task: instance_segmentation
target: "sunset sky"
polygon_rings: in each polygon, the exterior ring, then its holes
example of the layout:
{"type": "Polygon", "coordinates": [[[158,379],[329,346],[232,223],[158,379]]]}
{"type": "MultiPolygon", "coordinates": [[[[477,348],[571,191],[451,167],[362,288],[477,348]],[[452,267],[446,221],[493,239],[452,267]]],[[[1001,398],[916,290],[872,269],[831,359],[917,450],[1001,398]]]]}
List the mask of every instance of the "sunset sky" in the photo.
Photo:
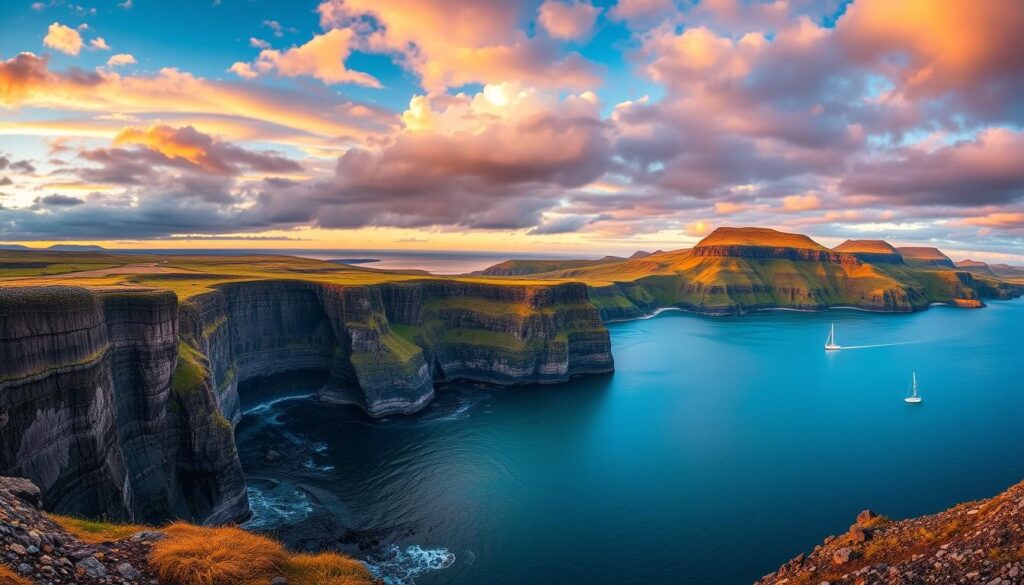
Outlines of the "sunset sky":
{"type": "Polygon", "coordinates": [[[718,225],[756,225],[809,234],[827,245],[849,237],[939,246],[955,256],[1024,263],[1024,1],[892,0],[747,2],[739,0],[502,1],[351,0],[41,1],[4,0],[0,10],[0,241],[39,244],[67,241],[112,247],[419,248],[603,254],[686,247],[718,225]]]}

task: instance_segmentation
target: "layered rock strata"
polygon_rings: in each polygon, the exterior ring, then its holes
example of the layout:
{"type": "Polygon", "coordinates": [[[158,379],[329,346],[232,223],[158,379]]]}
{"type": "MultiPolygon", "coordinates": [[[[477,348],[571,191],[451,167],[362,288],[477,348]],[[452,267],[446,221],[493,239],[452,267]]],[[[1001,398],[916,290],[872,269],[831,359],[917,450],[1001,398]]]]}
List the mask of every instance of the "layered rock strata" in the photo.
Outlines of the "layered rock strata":
{"type": "Polygon", "coordinates": [[[27,477],[40,486],[48,510],[148,523],[175,517],[218,524],[245,517],[248,512],[244,481],[233,440],[233,427],[241,418],[238,384],[252,378],[309,369],[330,371],[330,380],[318,393],[323,400],[357,404],[373,416],[415,412],[432,400],[435,383],[464,379],[505,385],[562,382],[578,374],[611,372],[613,366],[608,333],[581,283],[533,287],[435,280],[353,286],[282,280],[227,284],[179,304],[172,292],[144,290],[91,291],[70,286],[0,289],[0,473],[27,477]]]}

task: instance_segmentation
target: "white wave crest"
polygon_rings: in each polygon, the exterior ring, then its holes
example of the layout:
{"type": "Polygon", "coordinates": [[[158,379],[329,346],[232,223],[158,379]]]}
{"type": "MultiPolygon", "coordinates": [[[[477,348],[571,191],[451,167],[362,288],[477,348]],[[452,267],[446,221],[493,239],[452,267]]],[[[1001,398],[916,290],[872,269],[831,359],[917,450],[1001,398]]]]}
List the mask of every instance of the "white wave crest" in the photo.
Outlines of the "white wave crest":
{"type": "Polygon", "coordinates": [[[384,585],[414,585],[415,578],[431,571],[441,570],[451,567],[456,559],[455,555],[445,548],[425,549],[418,545],[411,545],[402,550],[396,545],[391,545],[383,552],[382,557],[366,561],[368,567],[375,577],[383,581],[384,585]]]}

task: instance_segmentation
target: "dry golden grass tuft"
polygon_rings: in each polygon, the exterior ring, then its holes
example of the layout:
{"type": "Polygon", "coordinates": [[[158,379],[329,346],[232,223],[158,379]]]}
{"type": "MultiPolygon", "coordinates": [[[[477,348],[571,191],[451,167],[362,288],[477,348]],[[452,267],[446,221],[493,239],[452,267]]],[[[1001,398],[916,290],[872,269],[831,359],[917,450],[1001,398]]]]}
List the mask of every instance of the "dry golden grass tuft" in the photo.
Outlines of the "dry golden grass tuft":
{"type": "Polygon", "coordinates": [[[33,585],[32,582],[20,576],[4,565],[0,565],[0,585],[33,585]]]}
{"type": "Polygon", "coordinates": [[[294,554],[288,559],[285,574],[290,584],[297,585],[367,585],[374,582],[373,576],[363,564],[355,560],[333,553],[322,553],[318,554],[294,554]]]}
{"type": "Polygon", "coordinates": [[[207,528],[181,523],[174,523],[165,528],[166,538],[156,543],[150,555],[149,564],[159,577],[167,582],[182,585],[249,585],[266,584],[271,577],[281,574],[288,556],[282,545],[269,539],[254,535],[234,527],[207,528]]]}
{"type": "Polygon", "coordinates": [[[371,585],[375,580],[362,563],[337,554],[330,553],[290,555],[278,542],[231,527],[202,527],[176,522],[163,530],[168,537],[156,543],[150,555],[149,564],[162,580],[175,585],[265,585],[276,576],[286,576],[291,585],[371,585]]]}

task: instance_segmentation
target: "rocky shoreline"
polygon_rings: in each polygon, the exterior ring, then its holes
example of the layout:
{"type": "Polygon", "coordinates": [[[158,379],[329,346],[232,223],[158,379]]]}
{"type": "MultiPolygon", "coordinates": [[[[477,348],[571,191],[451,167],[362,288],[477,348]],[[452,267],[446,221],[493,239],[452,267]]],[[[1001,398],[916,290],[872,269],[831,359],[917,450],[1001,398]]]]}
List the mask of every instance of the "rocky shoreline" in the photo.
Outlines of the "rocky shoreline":
{"type": "MultiPolygon", "coordinates": [[[[149,584],[159,583],[156,576],[148,567],[147,558],[154,542],[163,536],[155,531],[139,531],[124,540],[95,543],[88,543],[72,535],[43,512],[40,490],[28,480],[0,477],[0,568],[7,566],[11,573],[38,583],[53,585],[84,583],[101,583],[114,585],[149,584]]],[[[17,583],[7,580],[0,572],[0,584],[17,583]]]]}
{"type": "Polygon", "coordinates": [[[1017,585],[1024,583],[1024,481],[990,499],[960,504],[948,510],[932,515],[893,521],[869,511],[863,511],[845,534],[828,537],[808,554],[800,554],[774,572],[757,581],[756,585],[916,585],[921,584],[950,585],[956,584],[1017,585]]]}

